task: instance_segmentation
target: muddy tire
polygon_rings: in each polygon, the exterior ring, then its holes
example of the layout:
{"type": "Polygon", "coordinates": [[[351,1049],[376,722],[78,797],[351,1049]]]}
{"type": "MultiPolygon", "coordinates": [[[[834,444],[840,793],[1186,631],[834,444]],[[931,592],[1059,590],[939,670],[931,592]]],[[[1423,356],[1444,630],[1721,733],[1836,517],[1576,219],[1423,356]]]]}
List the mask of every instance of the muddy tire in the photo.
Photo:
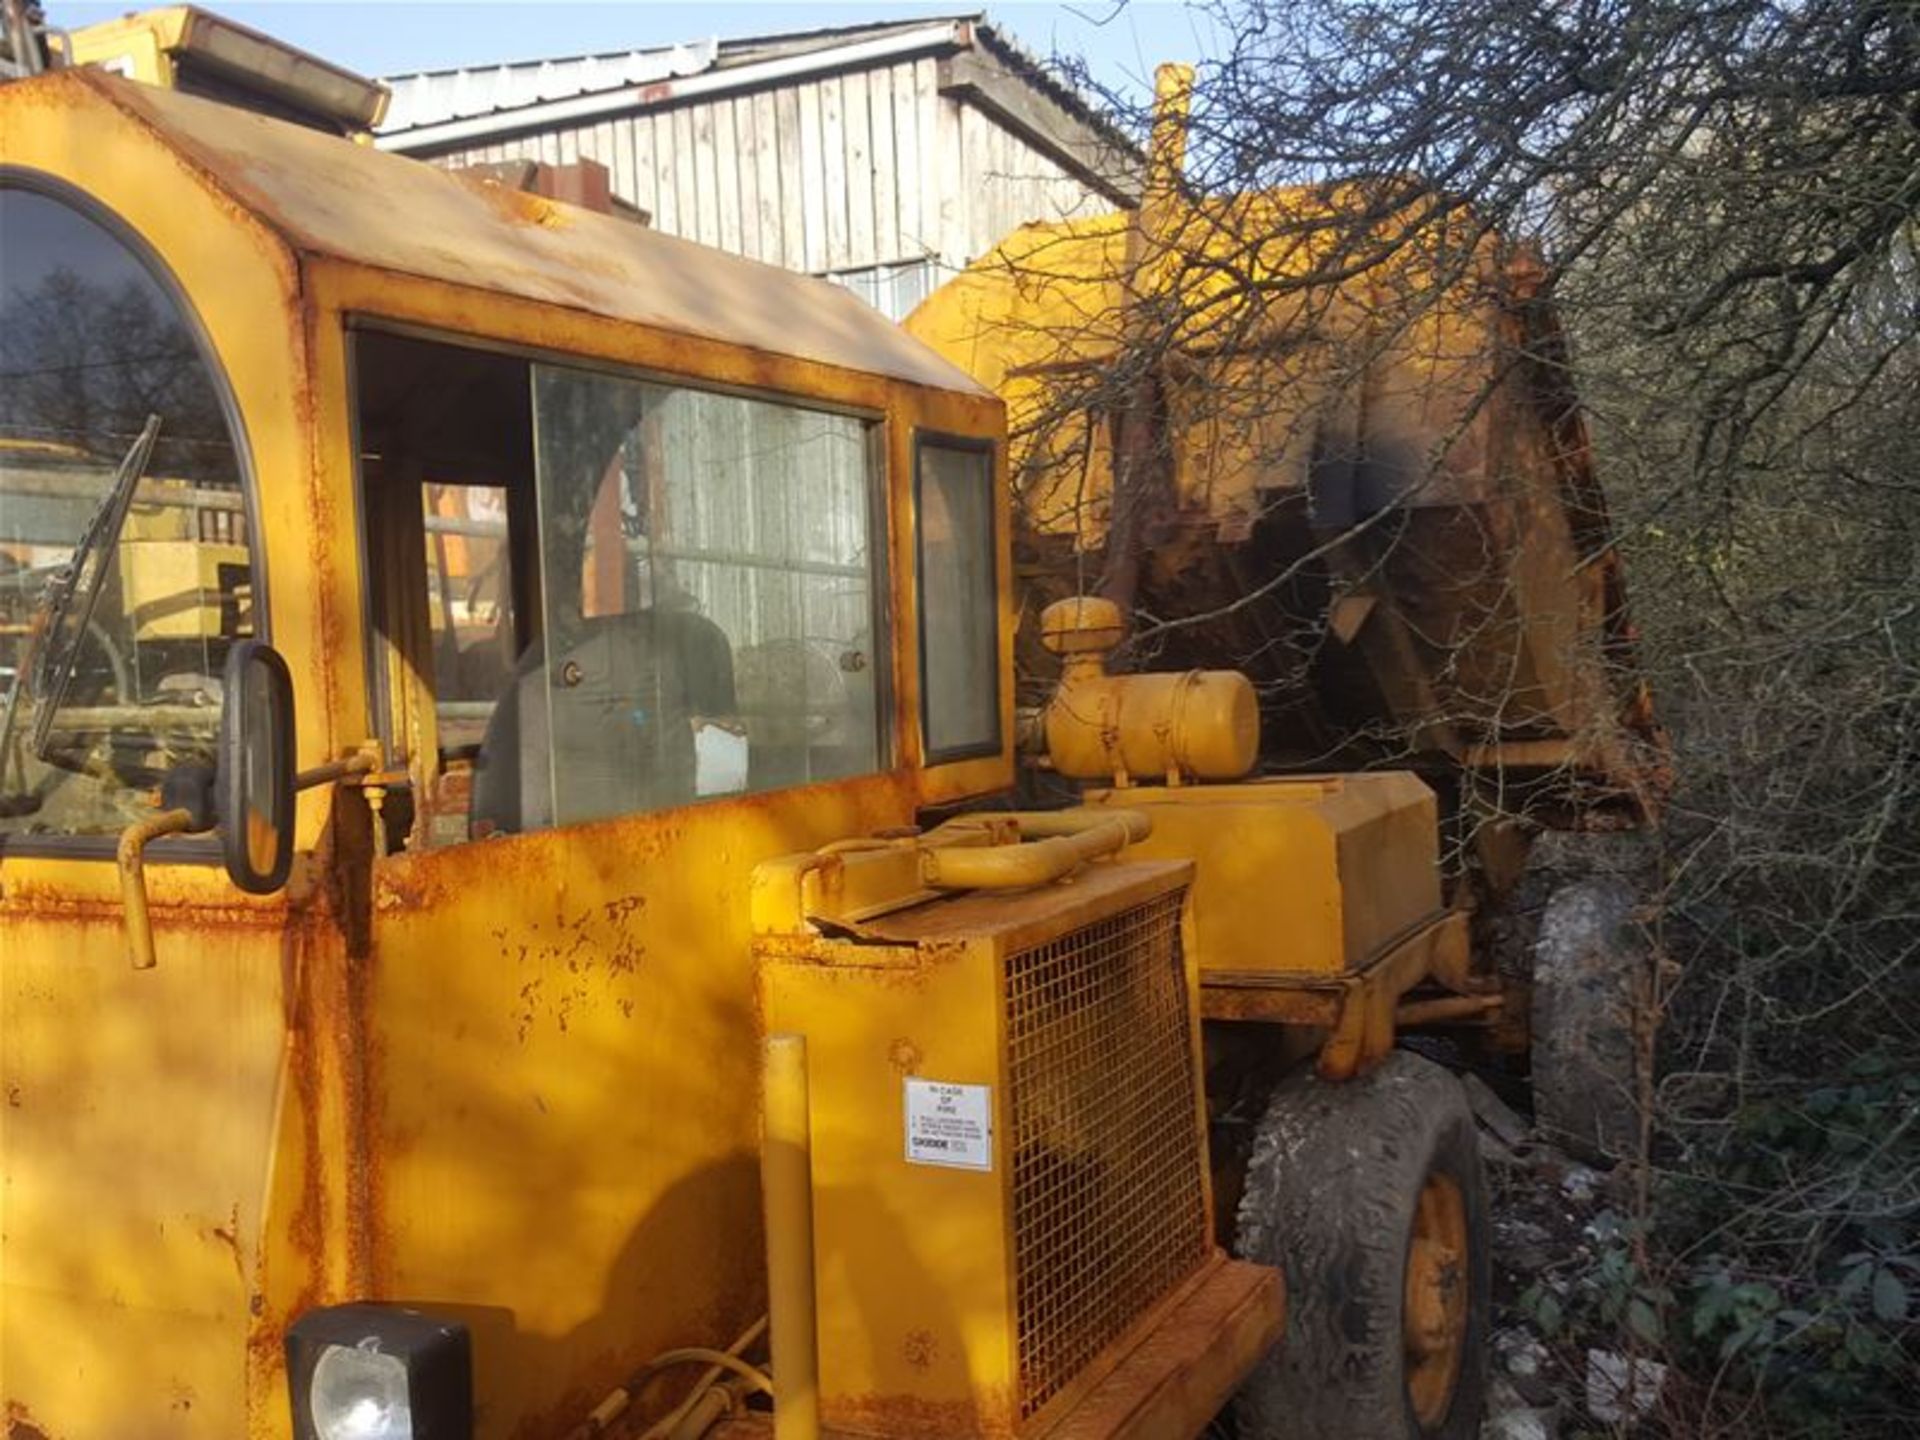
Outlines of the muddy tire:
{"type": "Polygon", "coordinates": [[[1370,1075],[1339,1084],[1300,1074],[1280,1084],[1256,1132],[1235,1237],[1236,1254],[1284,1270],[1288,1328],[1282,1345],[1262,1362],[1234,1402],[1239,1440],[1471,1440],[1478,1432],[1485,1395],[1490,1301],[1488,1201],[1472,1117],[1464,1093],[1451,1074],[1421,1057],[1399,1051],[1370,1075]]]}
{"type": "Polygon", "coordinates": [[[1640,1142],[1640,1085],[1636,1014],[1650,959],[1639,917],[1643,889],[1629,876],[1598,875],[1560,885],[1546,904],[1534,944],[1531,1003],[1531,1080],[1537,1126],[1545,1139],[1589,1161],[1612,1162],[1635,1155],[1640,1142]]]}
{"type": "Polygon", "coordinates": [[[1586,1160],[1605,1163],[1635,1155],[1638,1151],[1640,1082],[1636,1016],[1650,964],[1649,943],[1640,921],[1659,886],[1657,837],[1644,830],[1611,832],[1545,831],[1536,838],[1517,886],[1488,911],[1480,942],[1491,951],[1501,975],[1530,988],[1530,1075],[1535,1119],[1544,1138],[1586,1160]]]}

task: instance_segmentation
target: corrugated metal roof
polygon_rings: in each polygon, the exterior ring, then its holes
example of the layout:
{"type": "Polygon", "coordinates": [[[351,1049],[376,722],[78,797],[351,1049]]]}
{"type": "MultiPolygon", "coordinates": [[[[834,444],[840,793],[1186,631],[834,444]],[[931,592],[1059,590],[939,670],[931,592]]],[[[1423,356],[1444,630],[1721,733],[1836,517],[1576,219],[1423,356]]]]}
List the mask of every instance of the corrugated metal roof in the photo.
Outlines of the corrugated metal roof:
{"type": "Polygon", "coordinates": [[[943,28],[980,18],[971,13],[720,40],[716,38],[664,47],[503,63],[497,66],[454,68],[385,78],[394,96],[380,133],[391,135],[451,120],[506,113],[543,102],[609,92],[717,70],[738,69],[763,60],[832,51],[857,42],[927,30],[929,43],[938,43],[943,28]]]}
{"type": "Polygon", "coordinates": [[[297,252],[513,296],[775,355],[789,356],[948,390],[984,393],[968,376],[843,289],[796,273],[729,255],[616,218],[465,180],[437,167],[212,102],[82,68],[0,87],[0,136],[12,108],[52,103],[93,111],[85,123],[124,123],[114,112],[144,125],[297,252]]]}
{"type": "Polygon", "coordinates": [[[428,72],[386,79],[393,95],[380,131],[393,133],[458,119],[511,111],[542,102],[648,84],[698,74],[713,67],[719,55],[719,41],[712,39],[672,47],[428,72]]]}
{"type": "Polygon", "coordinates": [[[928,49],[977,43],[1122,152],[1136,151],[1135,143],[1113,121],[1012,38],[986,23],[982,12],[972,11],[847,26],[701,41],[667,47],[552,58],[384,77],[393,94],[380,134],[384,143],[403,142],[410,134],[457,121],[494,116],[510,127],[514,113],[552,102],[631,92],[634,107],[676,99],[671,90],[649,98],[645,88],[704,75],[721,82],[725,73],[801,56],[817,56],[829,66],[838,50],[862,54],[854,48],[907,37],[924,39],[928,49]]]}

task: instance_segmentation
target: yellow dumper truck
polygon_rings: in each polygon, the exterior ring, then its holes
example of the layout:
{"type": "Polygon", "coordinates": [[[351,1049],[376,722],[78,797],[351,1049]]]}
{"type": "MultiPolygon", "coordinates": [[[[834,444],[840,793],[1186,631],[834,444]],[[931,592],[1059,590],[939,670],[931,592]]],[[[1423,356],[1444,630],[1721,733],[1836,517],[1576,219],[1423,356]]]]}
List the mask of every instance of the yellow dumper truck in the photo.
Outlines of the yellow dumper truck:
{"type": "MultiPolygon", "coordinates": [[[[1245,1440],[1472,1436],[1484,1383],[1488,1277],[1484,1185],[1463,1095],[1445,1071],[1392,1047],[1399,1024],[1490,999],[1468,965],[1466,918],[1442,905],[1433,793],[1405,773],[1248,782],[1260,740],[1254,690],[1234,672],[1109,676],[1115,609],[1069,596],[1040,627],[1064,670],[1045,724],[1054,769],[1088,786],[1073,807],[1016,812],[1012,577],[1004,406],[991,392],[838,289],[209,99],[74,67],[0,86],[0,1076],[0,1384],[9,1440],[670,1436],[1195,1437],[1227,1409],[1245,1440]],[[452,568],[441,538],[452,515],[471,544],[452,568]]],[[[296,69],[277,71],[276,111],[326,112],[296,69]]]]}
{"type": "Polygon", "coordinates": [[[1212,192],[1183,174],[1192,69],[1163,65],[1144,197],[1137,209],[1026,224],[924,301],[905,326],[1008,402],[1024,708],[1043,711],[1057,679],[1035,620],[1050,603],[1093,588],[1120,609],[1131,668],[1231,667],[1248,675],[1261,699],[1261,768],[1276,773],[1413,768],[1438,792],[1451,895],[1475,914],[1476,969],[1505,979],[1510,1005],[1448,1017],[1530,1063],[1535,1113],[1549,1134],[1583,1151],[1621,1157],[1638,1146],[1643,1044],[1634,1019],[1649,952],[1637,920],[1656,885],[1652,836],[1668,785],[1668,752],[1637,657],[1623,571],[1560,327],[1537,254],[1494,233],[1458,201],[1411,177],[1380,176],[1291,190],[1212,192]]]}

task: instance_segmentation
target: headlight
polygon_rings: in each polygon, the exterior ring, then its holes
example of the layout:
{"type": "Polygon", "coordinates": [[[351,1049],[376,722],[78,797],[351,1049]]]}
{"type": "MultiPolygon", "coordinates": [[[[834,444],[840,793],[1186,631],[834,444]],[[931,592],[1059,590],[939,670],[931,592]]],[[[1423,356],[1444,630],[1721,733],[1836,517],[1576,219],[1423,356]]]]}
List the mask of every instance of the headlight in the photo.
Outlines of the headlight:
{"type": "Polygon", "coordinates": [[[311,1310],[288,1330],[288,1372],[296,1440],[470,1440],[472,1430],[470,1341],[465,1326],[400,1306],[360,1303],[311,1310]]]}
{"type": "Polygon", "coordinates": [[[324,1347],[314,1367],[307,1404],[319,1440],[412,1440],[413,1433],[407,1371],[404,1362],[375,1348],[375,1341],[353,1346],[331,1344],[324,1347]]]}

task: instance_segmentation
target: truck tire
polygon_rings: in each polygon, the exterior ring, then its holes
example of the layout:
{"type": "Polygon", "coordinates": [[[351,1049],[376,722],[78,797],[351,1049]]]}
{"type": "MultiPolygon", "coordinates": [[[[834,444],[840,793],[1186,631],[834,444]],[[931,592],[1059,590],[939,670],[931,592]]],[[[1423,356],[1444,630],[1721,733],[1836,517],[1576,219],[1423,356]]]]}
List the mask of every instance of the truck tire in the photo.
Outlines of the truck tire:
{"type": "Polygon", "coordinates": [[[1556,887],[1547,903],[1534,944],[1531,1001],[1531,1078],[1536,1124],[1544,1138],[1587,1161],[1619,1161],[1637,1153],[1641,1133],[1639,1055],[1635,1019],[1649,955],[1638,921],[1639,892],[1630,879],[1616,875],[1596,875],[1556,887]]]}
{"type": "Polygon", "coordinates": [[[1372,1073],[1346,1082],[1327,1082],[1310,1073],[1293,1075],[1277,1088],[1255,1135],[1235,1236],[1236,1254],[1284,1270],[1288,1329],[1281,1345],[1262,1362],[1236,1398],[1234,1416],[1240,1440],[1471,1440],[1478,1433],[1486,1388],[1491,1284],[1487,1194],[1472,1116],[1462,1089],[1449,1073],[1419,1056],[1398,1051],[1372,1073]]]}
{"type": "Polygon", "coordinates": [[[1607,1163],[1637,1154],[1640,1134],[1640,1053],[1636,1021],[1649,968],[1650,950],[1639,916],[1659,888],[1657,837],[1645,830],[1610,832],[1547,831],[1537,836],[1515,889],[1490,911],[1487,939],[1501,973],[1529,987],[1530,1082],[1536,1123],[1544,1138],[1587,1161],[1607,1163]]]}

